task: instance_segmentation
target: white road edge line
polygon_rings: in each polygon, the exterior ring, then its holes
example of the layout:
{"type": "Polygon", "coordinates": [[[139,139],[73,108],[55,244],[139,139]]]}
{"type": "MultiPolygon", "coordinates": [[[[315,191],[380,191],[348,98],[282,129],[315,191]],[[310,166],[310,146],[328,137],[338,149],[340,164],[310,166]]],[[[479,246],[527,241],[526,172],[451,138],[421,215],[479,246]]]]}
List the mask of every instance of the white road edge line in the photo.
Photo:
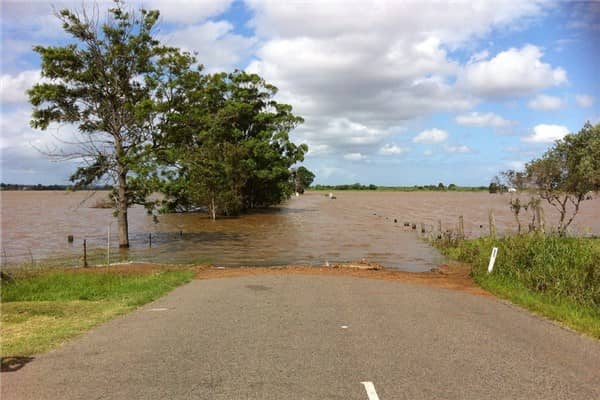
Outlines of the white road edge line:
{"type": "Polygon", "coordinates": [[[361,382],[361,383],[365,388],[369,400],[379,400],[379,398],[376,391],[373,383],[368,381],[366,382],[361,382]]]}

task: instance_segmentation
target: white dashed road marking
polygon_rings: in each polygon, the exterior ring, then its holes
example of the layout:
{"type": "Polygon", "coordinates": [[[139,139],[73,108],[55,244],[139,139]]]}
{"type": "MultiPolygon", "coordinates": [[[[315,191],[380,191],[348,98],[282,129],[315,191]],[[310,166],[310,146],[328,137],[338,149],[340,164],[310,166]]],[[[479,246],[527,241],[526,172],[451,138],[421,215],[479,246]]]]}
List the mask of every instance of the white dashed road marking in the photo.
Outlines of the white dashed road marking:
{"type": "Polygon", "coordinates": [[[369,400],[379,400],[379,398],[376,391],[373,383],[371,382],[361,382],[362,385],[364,385],[369,400]]]}

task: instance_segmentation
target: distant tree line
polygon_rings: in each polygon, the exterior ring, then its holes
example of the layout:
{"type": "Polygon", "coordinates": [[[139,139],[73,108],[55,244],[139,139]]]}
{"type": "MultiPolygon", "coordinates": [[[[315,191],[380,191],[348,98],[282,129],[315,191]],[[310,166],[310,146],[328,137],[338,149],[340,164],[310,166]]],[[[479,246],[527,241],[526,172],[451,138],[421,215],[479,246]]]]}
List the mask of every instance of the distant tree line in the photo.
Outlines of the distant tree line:
{"type": "Polygon", "coordinates": [[[440,182],[438,185],[425,185],[403,186],[380,186],[372,184],[367,185],[363,185],[359,183],[336,185],[320,185],[320,184],[310,187],[315,190],[337,190],[341,191],[346,190],[369,190],[392,191],[472,191],[483,191],[487,190],[487,186],[458,186],[452,183],[447,186],[440,182]]]}
{"type": "Polygon", "coordinates": [[[359,183],[352,184],[330,185],[316,185],[312,188],[315,190],[336,190],[340,191],[347,190],[377,190],[378,186],[372,184],[368,185],[363,185],[359,183]]]}
{"type": "Polygon", "coordinates": [[[81,187],[77,189],[70,185],[48,185],[36,184],[30,185],[24,184],[20,184],[0,183],[0,190],[32,190],[41,191],[74,190],[111,190],[113,186],[107,185],[93,185],[85,187],[81,187]]]}
{"type": "Polygon", "coordinates": [[[504,193],[508,191],[508,187],[506,184],[502,183],[500,178],[499,176],[495,176],[490,183],[488,187],[489,194],[490,193],[504,193]]]}

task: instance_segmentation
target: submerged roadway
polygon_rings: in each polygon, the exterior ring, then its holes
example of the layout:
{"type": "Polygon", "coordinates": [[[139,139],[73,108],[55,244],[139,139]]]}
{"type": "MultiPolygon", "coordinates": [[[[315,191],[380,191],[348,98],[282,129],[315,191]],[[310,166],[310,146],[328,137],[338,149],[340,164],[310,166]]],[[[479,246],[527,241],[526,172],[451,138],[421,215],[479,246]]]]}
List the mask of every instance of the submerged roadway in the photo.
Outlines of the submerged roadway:
{"type": "Polygon", "coordinates": [[[53,351],[39,356],[18,371],[1,373],[1,399],[361,399],[365,400],[422,399],[600,399],[600,342],[577,334],[498,300],[444,289],[386,281],[351,277],[261,275],[210,280],[195,280],[155,302],[105,324],[53,351]]]}

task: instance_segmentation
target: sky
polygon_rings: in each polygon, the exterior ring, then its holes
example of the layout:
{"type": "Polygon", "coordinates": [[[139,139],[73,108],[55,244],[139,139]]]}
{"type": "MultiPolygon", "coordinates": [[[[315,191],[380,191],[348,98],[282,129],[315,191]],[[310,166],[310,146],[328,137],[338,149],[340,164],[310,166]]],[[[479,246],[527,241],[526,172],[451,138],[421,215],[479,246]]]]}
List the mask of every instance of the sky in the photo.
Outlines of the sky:
{"type": "MultiPolygon", "coordinates": [[[[581,129],[586,121],[600,124],[600,2],[533,0],[453,1],[281,0],[147,0],[126,2],[134,8],[160,9],[162,19],[156,32],[161,42],[195,52],[208,73],[239,69],[258,74],[279,88],[276,100],[293,105],[294,112],[306,121],[290,134],[294,142],[310,145],[303,164],[316,174],[315,184],[359,183],[382,185],[418,185],[442,183],[473,186],[486,185],[503,170],[523,168],[524,163],[542,155],[558,138],[581,129]]],[[[53,14],[53,9],[91,7],[94,2],[28,1],[1,0],[0,123],[0,180],[5,183],[44,184],[65,184],[77,165],[74,161],[57,160],[46,155],[71,145],[76,126],[54,125],[44,132],[29,127],[31,110],[25,91],[40,80],[40,59],[32,50],[33,45],[64,45],[71,42],[53,14]]],[[[103,15],[111,3],[98,1],[99,14],[103,15]]]]}

